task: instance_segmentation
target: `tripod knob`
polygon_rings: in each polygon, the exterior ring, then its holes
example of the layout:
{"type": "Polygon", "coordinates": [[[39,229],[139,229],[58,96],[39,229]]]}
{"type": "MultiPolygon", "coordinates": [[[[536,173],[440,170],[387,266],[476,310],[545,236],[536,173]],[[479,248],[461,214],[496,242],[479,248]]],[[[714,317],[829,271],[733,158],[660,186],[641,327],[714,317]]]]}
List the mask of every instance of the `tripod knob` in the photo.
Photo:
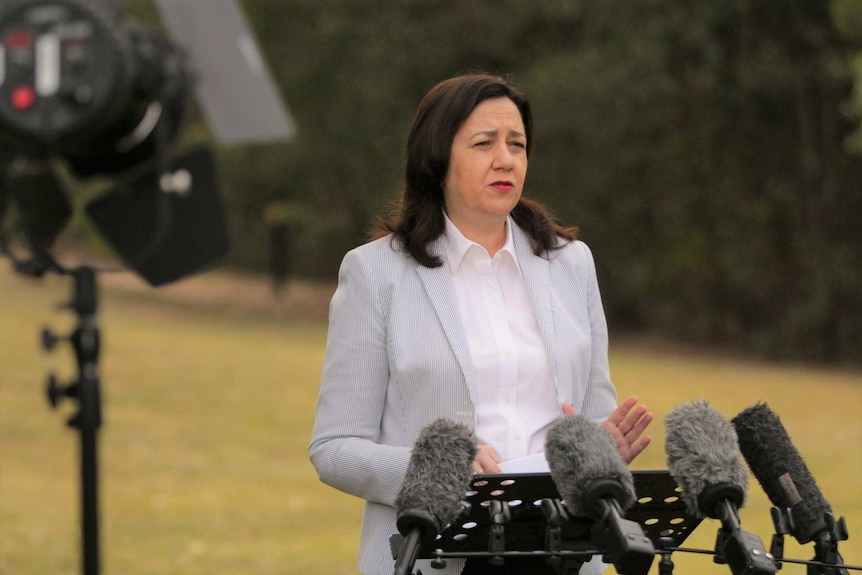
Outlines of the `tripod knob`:
{"type": "Polygon", "coordinates": [[[48,328],[43,328],[41,334],[41,341],[43,349],[47,351],[52,351],[61,340],[65,340],[69,338],[57,335],[48,328]]]}
{"type": "Polygon", "coordinates": [[[47,399],[52,408],[56,408],[64,398],[75,396],[77,389],[75,384],[64,385],[59,383],[55,375],[51,374],[48,377],[45,388],[47,399]]]}

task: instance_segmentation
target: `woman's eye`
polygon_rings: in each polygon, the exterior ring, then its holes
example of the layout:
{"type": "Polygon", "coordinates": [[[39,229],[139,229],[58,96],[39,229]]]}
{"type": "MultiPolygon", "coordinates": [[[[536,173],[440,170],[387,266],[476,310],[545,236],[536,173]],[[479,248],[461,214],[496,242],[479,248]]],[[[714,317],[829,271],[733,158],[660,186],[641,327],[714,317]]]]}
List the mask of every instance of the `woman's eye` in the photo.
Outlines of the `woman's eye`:
{"type": "Polygon", "coordinates": [[[526,144],[523,142],[518,141],[514,141],[509,144],[512,146],[524,149],[526,148],[526,144]]]}
{"type": "Polygon", "coordinates": [[[486,147],[491,145],[491,141],[490,140],[486,140],[484,141],[480,141],[475,144],[478,147],[486,147]]]}

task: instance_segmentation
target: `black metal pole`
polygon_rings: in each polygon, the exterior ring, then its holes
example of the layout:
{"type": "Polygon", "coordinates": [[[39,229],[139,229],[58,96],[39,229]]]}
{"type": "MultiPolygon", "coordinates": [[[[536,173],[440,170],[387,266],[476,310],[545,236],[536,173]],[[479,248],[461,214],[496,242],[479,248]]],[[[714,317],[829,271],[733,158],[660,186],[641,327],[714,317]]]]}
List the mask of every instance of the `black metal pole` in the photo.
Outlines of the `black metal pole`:
{"type": "Polygon", "coordinates": [[[97,434],[95,429],[85,429],[81,428],[81,468],[82,488],[81,492],[82,502],[82,556],[83,574],[88,575],[98,575],[100,571],[99,542],[98,486],[97,434]]]}
{"type": "Polygon", "coordinates": [[[87,575],[98,575],[100,571],[99,552],[98,458],[98,439],[97,435],[100,419],[98,415],[99,407],[99,391],[97,378],[83,378],[80,383],[81,419],[80,431],[81,497],[81,516],[83,573],[87,575]]]}
{"type": "Polygon", "coordinates": [[[70,305],[78,317],[78,324],[70,338],[74,348],[79,370],[79,377],[66,394],[77,398],[80,410],[68,420],[69,426],[79,429],[80,435],[81,515],[82,555],[82,571],[84,575],[100,575],[98,482],[98,432],[102,421],[100,384],[98,374],[98,360],[100,345],[99,330],[95,320],[97,300],[96,273],[91,267],[81,267],[72,272],[74,282],[74,298],[70,305]]]}

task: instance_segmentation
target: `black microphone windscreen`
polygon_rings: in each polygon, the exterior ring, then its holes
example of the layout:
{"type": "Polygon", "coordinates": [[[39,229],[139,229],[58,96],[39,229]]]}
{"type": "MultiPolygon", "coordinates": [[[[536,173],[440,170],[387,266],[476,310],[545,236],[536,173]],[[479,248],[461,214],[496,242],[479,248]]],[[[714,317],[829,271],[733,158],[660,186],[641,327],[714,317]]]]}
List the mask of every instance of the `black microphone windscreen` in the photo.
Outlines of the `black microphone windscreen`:
{"type": "Polygon", "coordinates": [[[473,464],[477,449],[471,430],[466,426],[444,418],[440,418],[423,428],[413,448],[406,473],[396,498],[396,509],[398,517],[398,529],[403,534],[412,527],[414,517],[432,517],[435,523],[432,527],[439,533],[461,513],[463,499],[468,491],[473,472],[473,464]]]}
{"type": "Polygon", "coordinates": [[[826,528],[824,514],[832,512],[803,459],[792,443],[788,434],[777,415],[763,402],[740,412],[732,421],[739,438],[739,446],[746,461],[771,502],[782,511],[791,510],[793,522],[792,534],[800,544],[807,543],[826,528]]]}
{"type": "Polygon", "coordinates": [[[545,441],[545,454],[553,481],[572,514],[577,516],[594,517],[595,513],[584,500],[585,492],[593,480],[611,480],[621,488],[618,494],[617,501],[623,509],[630,507],[636,499],[633,479],[630,471],[618,453],[615,443],[611,435],[587,419],[579,415],[561,417],[548,428],[545,441]]]}
{"type": "Polygon", "coordinates": [[[705,400],[697,400],[672,409],[665,418],[666,433],[665,446],[669,471],[683,491],[682,497],[690,513],[696,517],[713,516],[714,510],[701,508],[699,497],[707,488],[719,485],[733,486],[740,496],[739,506],[743,504],[748,478],[747,469],[738,448],[738,441],[733,425],[705,400]]]}

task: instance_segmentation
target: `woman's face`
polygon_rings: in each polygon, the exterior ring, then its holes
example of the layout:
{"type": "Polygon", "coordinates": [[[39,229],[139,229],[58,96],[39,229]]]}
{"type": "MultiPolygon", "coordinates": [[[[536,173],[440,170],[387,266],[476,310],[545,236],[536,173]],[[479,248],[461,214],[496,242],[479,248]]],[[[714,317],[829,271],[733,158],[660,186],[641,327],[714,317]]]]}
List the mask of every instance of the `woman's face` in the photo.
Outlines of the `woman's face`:
{"type": "Polygon", "coordinates": [[[519,110],[510,99],[503,97],[485,100],[476,107],[454,136],[451,149],[449,165],[444,186],[444,197],[447,215],[462,231],[468,230],[491,229],[502,224],[520,199],[527,170],[526,140],[525,129],[519,110]]]}

